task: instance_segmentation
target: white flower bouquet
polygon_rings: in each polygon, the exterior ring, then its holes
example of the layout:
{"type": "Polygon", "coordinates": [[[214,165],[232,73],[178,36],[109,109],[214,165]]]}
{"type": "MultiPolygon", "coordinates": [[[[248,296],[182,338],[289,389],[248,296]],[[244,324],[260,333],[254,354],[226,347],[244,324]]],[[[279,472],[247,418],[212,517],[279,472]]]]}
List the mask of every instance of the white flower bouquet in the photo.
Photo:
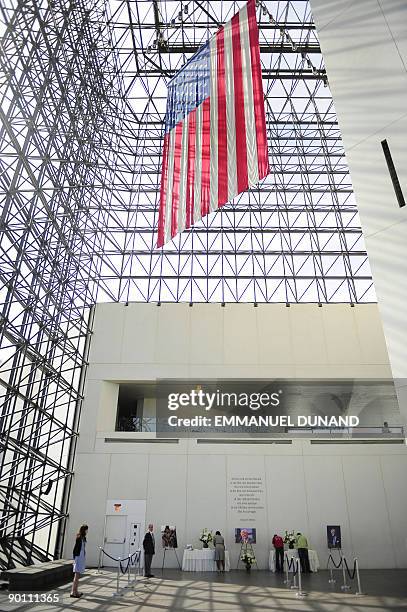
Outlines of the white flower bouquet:
{"type": "Polygon", "coordinates": [[[295,530],[290,531],[290,532],[286,530],[285,533],[284,538],[283,540],[286,545],[287,543],[290,549],[294,548],[296,541],[296,537],[294,531],[295,530]]]}
{"type": "Polygon", "coordinates": [[[213,541],[213,536],[211,531],[210,531],[206,528],[204,528],[201,533],[201,535],[199,539],[202,543],[204,548],[208,548],[209,543],[213,541]]]}
{"type": "Polygon", "coordinates": [[[254,553],[250,549],[246,548],[242,549],[241,556],[241,561],[245,564],[246,568],[246,569],[250,569],[251,567],[255,562],[256,561],[254,553]]]}

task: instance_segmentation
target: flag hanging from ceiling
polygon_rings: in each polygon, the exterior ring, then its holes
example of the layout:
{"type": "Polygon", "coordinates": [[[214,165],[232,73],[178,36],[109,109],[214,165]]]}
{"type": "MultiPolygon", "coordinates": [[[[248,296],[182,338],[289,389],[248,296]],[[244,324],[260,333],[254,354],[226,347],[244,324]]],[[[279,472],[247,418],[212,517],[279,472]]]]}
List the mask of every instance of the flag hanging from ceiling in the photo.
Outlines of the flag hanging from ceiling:
{"type": "Polygon", "coordinates": [[[204,45],[171,80],[168,86],[160,197],[157,247],[161,247],[179,232],[189,228],[204,216],[222,206],[266,176],[269,172],[264,104],[255,0],[250,1],[204,45]]]}

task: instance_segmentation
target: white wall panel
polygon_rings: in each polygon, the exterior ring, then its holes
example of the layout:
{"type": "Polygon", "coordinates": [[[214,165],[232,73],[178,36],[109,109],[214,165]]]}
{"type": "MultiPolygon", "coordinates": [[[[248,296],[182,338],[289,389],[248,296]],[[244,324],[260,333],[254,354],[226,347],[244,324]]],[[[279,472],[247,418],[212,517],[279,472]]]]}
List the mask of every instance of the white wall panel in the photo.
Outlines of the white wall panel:
{"type": "Polygon", "coordinates": [[[112,499],[116,498],[121,499],[139,500],[147,498],[147,480],[149,456],[140,454],[129,453],[127,454],[112,454],[110,463],[108,487],[108,498],[112,499]]]}
{"type": "Polygon", "coordinates": [[[361,567],[368,568],[380,567],[384,568],[395,567],[396,563],[392,541],[387,507],[379,457],[375,456],[367,457],[349,457],[343,457],[343,467],[352,541],[355,555],[359,558],[361,567]]]}
{"type": "MultiPolygon", "coordinates": [[[[347,157],[364,234],[394,377],[407,379],[407,320],[406,316],[407,286],[406,248],[407,242],[407,207],[399,207],[381,145],[381,140],[387,140],[405,200],[407,197],[407,149],[405,145],[405,135],[407,131],[406,101],[407,97],[407,3],[401,0],[359,0],[353,3],[346,0],[311,0],[311,4],[347,157]]],[[[407,404],[399,401],[406,420],[407,404]]]]}
{"type": "Polygon", "coordinates": [[[189,363],[190,314],[191,310],[187,303],[175,303],[173,304],[166,304],[159,307],[150,304],[150,307],[159,309],[159,313],[157,325],[157,341],[155,355],[155,361],[158,363],[168,364],[175,363],[189,363]]]}
{"type": "MultiPolygon", "coordinates": [[[[155,455],[150,455],[148,475],[146,524],[153,523],[155,527],[156,541],[156,553],[153,563],[153,567],[161,567],[163,554],[159,533],[161,525],[173,525],[177,526],[178,544],[182,553],[182,549],[185,545],[186,521],[186,496],[187,474],[187,457],[183,455],[155,455]]],[[[169,553],[166,557],[166,567],[177,567],[175,556],[169,553]]]]}
{"type": "Polygon", "coordinates": [[[282,308],[278,305],[274,309],[273,305],[267,304],[259,304],[255,311],[257,318],[257,339],[259,355],[259,362],[262,364],[271,364],[276,365],[287,364],[291,365],[293,361],[292,333],[290,321],[290,308],[282,308]],[[269,324],[272,319],[273,325],[269,324]]]}
{"type": "Polygon", "coordinates": [[[405,16],[406,5],[404,0],[387,0],[384,2],[381,0],[380,5],[388,26],[396,45],[401,58],[405,66],[407,66],[407,19],[403,18],[403,11],[405,16]]]}
{"type": "Polygon", "coordinates": [[[72,551],[76,535],[81,525],[85,523],[89,526],[87,553],[87,564],[91,566],[97,566],[98,560],[98,547],[102,545],[105,517],[106,500],[108,499],[108,479],[110,460],[110,454],[82,453],[77,455],[75,466],[75,474],[72,489],[67,527],[67,535],[64,546],[64,556],[68,559],[72,558],[72,551]]]}
{"type": "Polygon", "coordinates": [[[152,363],[155,359],[155,349],[157,341],[158,327],[158,314],[157,307],[152,308],[151,304],[130,304],[126,307],[121,305],[124,311],[123,341],[121,359],[121,363],[152,363]]]}
{"type": "Polygon", "coordinates": [[[407,506],[407,456],[381,456],[381,464],[386,498],[388,517],[390,522],[392,542],[395,553],[397,567],[407,567],[407,514],[406,510],[407,506]]]}
{"type": "Polygon", "coordinates": [[[99,380],[92,380],[88,378],[84,392],[85,399],[84,402],[84,408],[81,412],[80,423],[80,434],[77,445],[78,452],[93,452],[95,444],[95,425],[98,420],[101,396],[104,389],[104,383],[99,380]]]}
{"type": "MultiPolygon", "coordinates": [[[[382,127],[396,120],[406,112],[402,93],[407,81],[407,75],[391,32],[384,18],[380,5],[386,7],[388,0],[361,0],[350,2],[346,0],[311,0],[311,5],[324,58],[327,65],[328,76],[346,147],[354,147],[362,140],[382,127]]],[[[406,19],[406,4],[400,1],[398,15],[393,15],[401,24],[406,19]]]]}
{"type": "MultiPolygon", "coordinates": [[[[367,244],[376,255],[374,259],[374,270],[381,279],[378,289],[378,296],[385,298],[379,302],[383,318],[389,355],[391,355],[394,378],[407,379],[407,374],[406,366],[407,362],[407,337],[404,332],[407,327],[406,315],[407,293],[407,275],[398,281],[395,275],[397,270],[402,270],[407,258],[407,217],[405,222],[383,230],[367,239],[367,244]],[[393,272],[388,272],[390,266],[393,272]]],[[[405,413],[407,417],[407,406],[404,404],[405,413]]]]}
{"type": "Polygon", "coordinates": [[[334,304],[328,310],[323,307],[320,309],[322,314],[322,322],[324,330],[324,335],[331,340],[326,343],[327,359],[330,364],[343,364],[346,366],[361,363],[362,358],[359,340],[356,327],[356,322],[353,316],[353,308],[344,309],[341,304],[334,304]]]}
{"type": "Polygon", "coordinates": [[[252,304],[241,304],[235,303],[225,305],[224,324],[224,360],[225,364],[248,364],[252,365],[258,363],[258,348],[257,337],[256,310],[252,304]],[[242,316],[244,321],[244,325],[242,325],[242,316]]]}
{"type": "Polygon", "coordinates": [[[361,363],[366,364],[384,364],[388,362],[388,357],[387,348],[380,316],[378,309],[369,309],[368,315],[362,308],[354,308],[350,309],[355,320],[356,332],[358,337],[361,356],[361,363]]]}
{"type": "MultiPolygon", "coordinates": [[[[309,518],[304,479],[304,471],[303,460],[301,456],[276,456],[265,458],[267,490],[268,518],[270,529],[270,537],[269,546],[271,546],[271,539],[275,532],[282,533],[286,530],[302,531],[305,535],[309,533],[309,518]]],[[[313,547],[312,540],[309,546],[313,547]]]]}
{"type": "Polygon", "coordinates": [[[327,345],[324,331],[322,313],[323,308],[319,308],[314,304],[295,304],[290,307],[290,318],[292,330],[292,337],[294,358],[295,364],[301,364],[318,365],[328,363],[327,358],[327,345]]]}
{"type": "Polygon", "coordinates": [[[195,304],[190,310],[190,325],[189,348],[190,360],[191,364],[211,364],[217,367],[223,362],[223,335],[224,317],[225,309],[218,304],[195,304]]]}
{"type": "Polygon", "coordinates": [[[327,546],[326,529],[327,525],[341,525],[342,547],[346,558],[353,558],[353,550],[346,495],[341,456],[304,456],[305,483],[310,520],[309,521],[309,539],[312,546],[323,552],[320,560],[325,568],[329,553],[327,546]]]}
{"type": "Polygon", "coordinates": [[[185,542],[193,545],[194,548],[201,548],[199,540],[200,534],[203,528],[212,529],[214,532],[219,529],[225,538],[227,548],[231,543],[230,535],[227,531],[227,507],[226,474],[226,457],[222,455],[209,455],[197,454],[188,456],[187,470],[186,509],[187,516],[185,536],[185,542]]]}
{"type": "Polygon", "coordinates": [[[93,332],[89,358],[92,363],[100,363],[121,362],[121,355],[123,338],[124,306],[118,303],[114,317],[110,317],[111,309],[111,304],[102,303],[97,305],[96,309],[97,317],[95,315],[93,332]]]}

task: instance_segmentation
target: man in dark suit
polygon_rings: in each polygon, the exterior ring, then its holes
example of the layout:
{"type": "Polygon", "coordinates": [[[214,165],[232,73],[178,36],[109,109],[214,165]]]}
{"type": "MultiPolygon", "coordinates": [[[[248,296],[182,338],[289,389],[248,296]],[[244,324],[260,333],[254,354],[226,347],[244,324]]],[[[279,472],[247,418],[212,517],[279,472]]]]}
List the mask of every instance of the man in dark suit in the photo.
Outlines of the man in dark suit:
{"type": "Polygon", "coordinates": [[[155,577],[151,572],[151,565],[153,556],[155,553],[155,540],[153,530],[153,524],[149,524],[148,529],[144,537],[143,543],[144,555],[144,575],[148,578],[155,577]]]}

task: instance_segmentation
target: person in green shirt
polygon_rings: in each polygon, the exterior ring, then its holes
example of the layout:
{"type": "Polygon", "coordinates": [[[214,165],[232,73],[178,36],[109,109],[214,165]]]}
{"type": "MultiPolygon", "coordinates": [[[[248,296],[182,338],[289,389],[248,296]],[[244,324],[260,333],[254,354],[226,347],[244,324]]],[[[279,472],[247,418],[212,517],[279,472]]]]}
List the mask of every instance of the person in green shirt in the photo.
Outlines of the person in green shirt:
{"type": "Polygon", "coordinates": [[[297,532],[296,544],[300,561],[301,567],[301,573],[311,573],[308,551],[308,540],[301,532],[297,532]]]}

